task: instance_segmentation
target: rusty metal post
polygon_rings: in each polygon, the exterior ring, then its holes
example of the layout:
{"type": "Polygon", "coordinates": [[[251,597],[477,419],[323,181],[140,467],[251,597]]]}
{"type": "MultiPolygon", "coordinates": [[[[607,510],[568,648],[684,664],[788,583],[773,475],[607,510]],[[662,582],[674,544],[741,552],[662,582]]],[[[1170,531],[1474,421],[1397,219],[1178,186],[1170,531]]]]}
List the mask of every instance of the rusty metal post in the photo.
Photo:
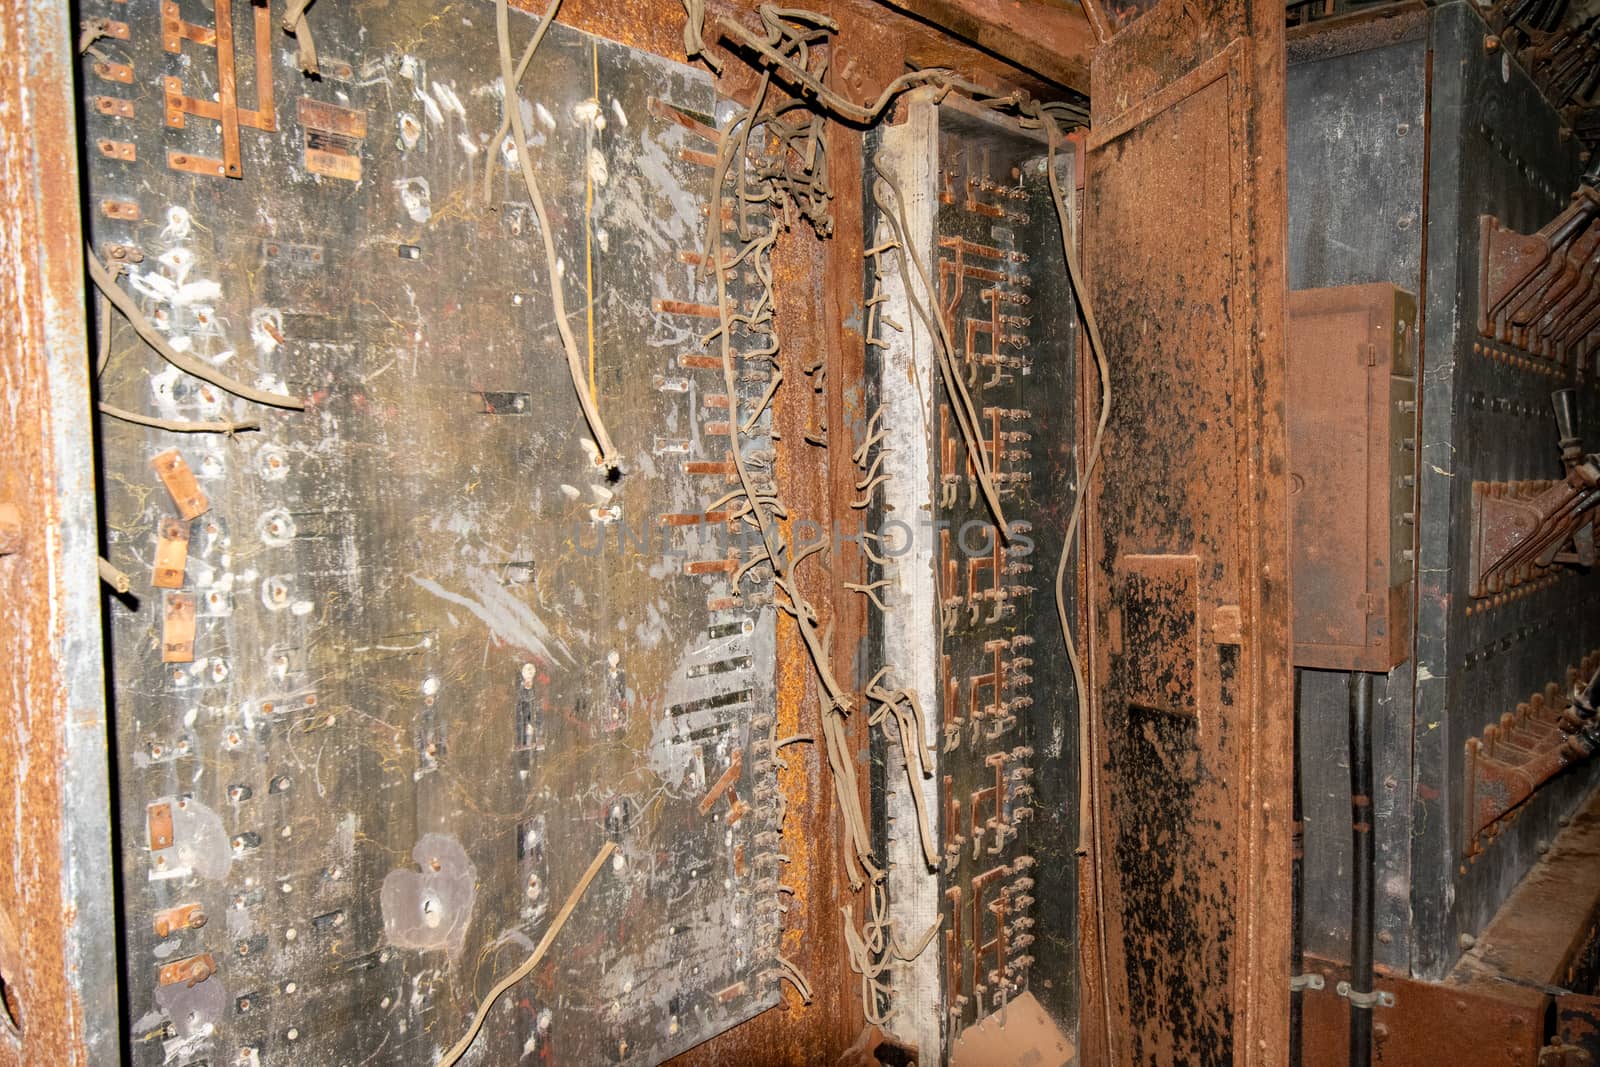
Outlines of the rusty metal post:
{"type": "Polygon", "coordinates": [[[110,805],[97,564],[97,521],[78,193],[71,11],[53,0],[28,0],[6,5],[0,17],[0,80],[7,84],[9,105],[0,121],[0,178],[11,193],[0,204],[0,288],[11,296],[0,324],[0,393],[8,398],[6,423],[0,435],[0,498],[18,506],[8,553],[0,557],[0,689],[8,720],[0,742],[0,851],[7,857],[0,878],[0,968],[7,1018],[0,1021],[0,1062],[80,1064],[119,1063],[118,976],[110,840],[110,805]]]}

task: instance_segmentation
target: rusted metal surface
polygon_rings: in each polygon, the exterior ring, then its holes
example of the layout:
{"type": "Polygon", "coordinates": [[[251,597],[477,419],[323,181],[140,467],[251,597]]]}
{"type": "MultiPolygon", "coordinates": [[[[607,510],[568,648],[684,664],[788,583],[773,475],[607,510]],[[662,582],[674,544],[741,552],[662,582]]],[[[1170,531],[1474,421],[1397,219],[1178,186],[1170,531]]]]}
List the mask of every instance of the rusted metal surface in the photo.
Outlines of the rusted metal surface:
{"type": "Polygon", "coordinates": [[[1166,4],[1144,12],[1099,48],[1093,64],[1094,125],[1088,141],[1086,227],[1092,291],[1110,359],[1112,415],[1086,536],[1093,640],[1096,836],[1110,1062],[1258,1063],[1273,1060],[1287,1039],[1290,767],[1287,511],[1284,403],[1284,60],[1282,8],[1276,5],[1232,1],[1199,9],[1166,4]],[[1152,627],[1116,606],[1135,575],[1172,571],[1192,558],[1193,596],[1162,599],[1166,615],[1186,610],[1192,617],[1152,627]],[[1140,700],[1150,658],[1175,666],[1158,702],[1140,700]],[[1233,608],[1238,609],[1239,643],[1228,641],[1233,608]]]}
{"type": "Polygon", "coordinates": [[[885,4],[915,16],[1064,87],[1086,94],[1089,86],[1089,63],[1097,42],[1084,8],[1073,4],[1057,4],[1033,0],[882,0],[885,4]]]}
{"type": "MultiPolygon", "coordinates": [[[[1495,216],[1483,215],[1478,250],[1478,331],[1489,344],[1475,344],[1475,350],[1560,379],[1590,379],[1600,325],[1600,196],[1592,186],[1580,186],[1568,207],[1531,235],[1503,228],[1495,216]]],[[[1566,477],[1556,482],[1523,479],[1516,482],[1475,482],[1472,486],[1472,596],[1489,597],[1543,577],[1553,563],[1573,563],[1586,569],[1595,564],[1594,505],[1600,495],[1600,467],[1584,455],[1578,423],[1578,390],[1564,389],[1555,394],[1558,435],[1566,477]]]]}
{"type": "Polygon", "coordinates": [[[0,70],[11,103],[0,122],[0,172],[10,193],[0,211],[0,290],[6,294],[6,313],[0,320],[0,393],[7,397],[0,443],[0,499],[16,505],[27,524],[0,562],[0,683],[9,720],[0,748],[0,834],[7,860],[0,878],[0,970],[7,1018],[0,1021],[0,1062],[109,1063],[118,1059],[114,915],[110,890],[109,806],[102,685],[88,361],[84,332],[70,42],[75,32],[64,5],[37,2],[7,5],[0,17],[0,70]]]}
{"type": "Polygon", "coordinates": [[[1387,0],[1344,7],[1329,0],[1311,0],[1287,6],[1289,55],[1291,67],[1299,60],[1318,54],[1327,55],[1379,47],[1402,38],[1419,22],[1426,23],[1424,0],[1387,0]]]}
{"type": "Polygon", "coordinates": [[[1585,974],[1585,956],[1593,942],[1593,932],[1600,915],[1600,792],[1593,793],[1553,840],[1544,846],[1542,857],[1507,898],[1490,923],[1478,935],[1451,975],[1456,980],[1478,979],[1495,987],[1533,987],[1556,995],[1569,987],[1579,992],[1594,993],[1594,974],[1585,974]]]}
{"type": "Polygon", "coordinates": [[[1579,186],[1567,208],[1531,235],[1505,228],[1497,217],[1485,214],[1481,219],[1478,324],[1480,334],[1559,364],[1574,363],[1582,374],[1599,340],[1595,335],[1600,328],[1600,226],[1593,225],[1600,216],[1600,191],[1587,184],[1579,186]]]}
{"type": "Polygon", "coordinates": [[[1574,684],[1585,684],[1600,667],[1600,650],[1566,671],[1562,683],[1552,682],[1484,729],[1483,735],[1467,740],[1467,780],[1465,784],[1468,854],[1477,855],[1500,828],[1500,822],[1519,808],[1555,775],[1588,757],[1582,746],[1572,744],[1572,734],[1584,721],[1573,714],[1572,696],[1574,684]]]}
{"type": "MultiPolygon", "coordinates": [[[[1600,919],[1600,797],[1597,793],[1561,833],[1448,975],[1434,982],[1381,974],[1376,987],[1392,995],[1395,1003],[1375,1010],[1373,1063],[1380,1066],[1448,1064],[1529,1067],[1583,1063],[1566,1056],[1600,1054],[1595,1032],[1596,1012],[1590,967],[1596,919],[1600,919]]],[[[1341,963],[1312,958],[1305,969],[1324,975],[1325,989],[1307,992],[1304,1062],[1308,1067],[1333,1067],[1346,1063],[1347,1003],[1334,992],[1337,981],[1347,976],[1341,963]]]]}
{"type": "Polygon", "coordinates": [[[1558,1063],[1557,1067],[1591,1067],[1600,1061],[1600,996],[1572,994],[1560,997],[1556,1003],[1556,1040],[1565,1052],[1572,1057],[1564,1063],[1558,1063]]]}
{"type": "Polygon", "coordinates": [[[18,506],[10,502],[0,503],[0,555],[10,555],[21,551],[25,543],[22,512],[18,506]]]}
{"type": "Polygon", "coordinates": [[[1564,4],[1551,7],[1518,3],[1513,0],[1495,0],[1485,13],[1495,33],[1485,39],[1484,48],[1509,54],[1530,74],[1553,105],[1561,110],[1573,133],[1592,148],[1600,141],[1600,101],[1596,101],[1596,70],[1600,68],[1600,25],[1594,21],[1592,8],[1579,4],[1564,4]]]}
{"type": "MultiPolygon", "coordinates": [[[[844,899],[831,858],[836,854],[832,808],[815,762],[794,759],[780,780],[808,847],[789,867],[785,882],[798,885],[784,948],[820,988],[848,989],[836,907],[844,899]]],[[[780,289],[779,317],[794,348],[816,347],[818,340],[841,360],[832,381],[858,381],[860,342],[847,322],[860,305],[859,274],[860,237],[846,234],[820,249],[804,238],[778,262],[780,289]]],[[[797,1025],[793,1015],[772,1013],[724,1041],[703,1048],[694,1056],[743,1062],[815,1062],[827,1058],[861,1028],[850,997],[806,1009],[797,1025]]],[[[837,514],[850,477],[848,432],[860,422],[859,399],[842,386],[825,397],[834,434],[830,479],[837,484],[817,498],[805,491],[812,483],[801,474],[789,474],[794,491],[784,493],[800,514],[837,514]]],[[[575,4],[567,13],[582,25],[676,58],[679,45],[677,19],[661,19],[659,11],[611,6],[596,12],[575,4]]],[[[855,667],[864,607],[841,589],[860,567],[847,561],[814,579],[816,602],[842,605],[833,647],[841,677],[855,667]]],[[[796,641],[781,649],[780,735],[807,731],[815,696],[796,641]]],[[[893,50],[875,46],[864,61],[845,65],[838,77],[851,94],[865,97],[898,72],[903,64],[893,50]]],[[[796,403],[779,414],[786,438],[780,449],[780,466],[796,472],[817,457],[801,440],[812,414],[796,403]]],[[[872,7],[840,5],[847,42],[877,40],[883,29],[883,12],[872,7]]],[[[848,141],[833,157],[844,178],[835,182],[837,190],[859,190],[859,177],[849,173],[860,161],[848,141]]],[[[988,73],[1027,80],[959,47],[953,52],[988,73]]],[[[931,53],[950,46],[920,29],[906,36],[931,53]]],[[[141,212],[134,201],[118,201],[118,221],[137,222],[141,212]]],[[[186,155],[175,169],[204,178],[214,174],[186,155]]],[[[230,173],[231,139],[224,132],[223,173],[230,173]]],[[[132,102],[102,113],[132,118],[132,102]]],[[[748,84],[748,77],[735,69],[726,80],[729,85],[748,84]]],[[[206,110],[186,97],[182,114],[199,114],[206,110]]],[[[307,147],[306,169],[335,178],[356,176],[315,170],[307,147]]],[[[216,115],[223,126],[236,102],[216,115]]],[[[246,169],[254,160],[247,148],[242,158],[246,169]]]]}
{"type": "Polygon", "coordinates": [[[1476,598],[1492,598],[1550,576],[1553,565],[1559,562],[1591,567],[1594,563],[1593,511],[1584,507],[1587,487],[1564,480],[1533,479],[1510,482],[1474,482],[1472,489],[1471,561],[1472,595],[1476,598]]]}
{"type": "MultiPolygon", "coordinates": [[[[1517,986],[1497,986],[1474,980],[1417,981],[1381,973],[1375,984],[1377,991],[1392,995],[1395,1004],[1374,1009],[1372,1057],[1373,1067],[1437,1067],[1444,1064],[1474,1067],[1535,1067],[1543,1041],[1545,994],[1517,986]]],[[[1303,1064],[1307,1067],[1344,1067],[1348,1062],[1349,1004],[1335,991],[1338,982],[1349,977],[1342,964],[1308,957],[1305,970],[1324,975],[1324,988],[1304,992],[1303,1064]]]]}
{"type": "Polygon", "coordinates": [[[1298,667],[1385,672],[1409,657],[1415,496],[1415,392],[1416,298],[1385,284],[1296,291],[1289,296],[1288,383],[1294,658],[1298,667]]]}

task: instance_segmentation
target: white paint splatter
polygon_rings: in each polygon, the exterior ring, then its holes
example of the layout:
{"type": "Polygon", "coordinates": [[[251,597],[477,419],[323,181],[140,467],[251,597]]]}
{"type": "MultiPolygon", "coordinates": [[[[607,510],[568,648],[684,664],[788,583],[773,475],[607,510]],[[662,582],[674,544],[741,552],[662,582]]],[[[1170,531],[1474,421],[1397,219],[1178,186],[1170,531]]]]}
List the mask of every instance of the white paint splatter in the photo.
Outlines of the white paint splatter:
{"type": "Polygon", "coordinates": [[[554,637],[530,607],[501,584],[493,571],[469,566],[466,570],[468,586],[476,598],[449,591],[435,581],[415,575],[410,576],[412,582],[443,600],[467,608],[483,622],[496,637],[530,653],[553,660],[552,645],[567,662],[573,662],[571,654],[564,643],[554,637]]]}
{"type": "Polygon", "coordinates": [[[255,308],[250,315],[250,336],[258,352],[264,355],[273,352],[279,345],[279,340],[283,335],[283,322],[281,310],[274,308],[255,308]]]}
{"type": "Polygon", "coordinates": [[[431,217],[431,189],[426,179],[421,177],[396,180],[393,185],[399,192],[401,203],[410,218],[417,223],[427,223],[431,217]]]}
{"type": "Polygon", "coordinates": [[[442,109],[452,113],[465,122],[467,116],[463,103],[453,89],[453,85],[442,83],[434,83],[432,87],[432,94],[442,109]]]}
{"type": "Polygon", "coordinates": [[[409,112],[402,112],[397,116],[398,146],[403,150],[409,150],[416,147],[420,139],[422,128],[416,117],[409,112]]]}
{"type": "Polygon", "coordinates": [[[192,219],[190,213],[184,208],[180,206],[170,206],[166,214],[167,223],[160,236],[166,241],[180,241],[185,239],[189,236],[192,226],[192,219]]]}

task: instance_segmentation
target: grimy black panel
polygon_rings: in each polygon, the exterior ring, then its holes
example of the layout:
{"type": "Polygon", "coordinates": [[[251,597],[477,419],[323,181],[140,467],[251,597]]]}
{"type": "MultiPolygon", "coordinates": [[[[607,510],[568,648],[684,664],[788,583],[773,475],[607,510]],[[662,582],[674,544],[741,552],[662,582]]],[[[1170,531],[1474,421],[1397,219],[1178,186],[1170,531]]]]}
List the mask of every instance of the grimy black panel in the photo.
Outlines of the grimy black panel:
{"type": "MultiPolygon", "coordinates": [[[[240,380],[306,398],[303,413],[260,408],[165,365],[114,315],[101,399],[163,419],[256,419],[258,432],[189,435],[101,420],[106,555],[134,579],[110,613],[129,1041],[136,1064],[430,1062],[460,1036],[489,988],[526,958],[603,842],[617,845],[538,969],[497,1004],[472,1053],[478,1062],[653,1063],[775,1003],[778,890],[772,763],[773,607],[758,581],[735,597],[727,523],[705,515],[732,475],[721,370],[701,344],[713,292],[682,256],[703,242],[717,105],[707,76],[556,25],[537,53],[520,100],[560,259],[553,278],[510,140],[495,142],[502,97],[492,6],[395,1],[363,24],[359,5],[320,4],[311,13],[322,73],[301,74],[277,4],[88,0],[81,14],[127,25],[86,54],[82,70],[92,244],[170,345],[240,380]],[[174,447],[206,498],[185,521],[150,460],[174,447]],[[597,466],[575,389],[593,394],[622,454],[619,478],[597,466]],[[582,370],[575,384],[555,329],[550,285],[562,285],[582,370]],[[153,585],[158,552],[172,587],[153,585]]],[[[755,362],[739,368],[747,405],[767,387],[755,362]]],[[[535,23],[512,16],[512,51],[519,54],[535,23]]]]}
{"type": "Polygon", "coordinates": [[[1465,743],[1549,683],[1565,684],[1565,671],[1600,644],[1600,579],[1573,569],[1518,595],[1477,601],[1470,594],[1472,483],[1561,477],[1562,469],[1550,393],[1565,385],[1577,386],[1585,446],[1593,448],[1600,430],[1600,398],[1591,364],[1580,376],[1573,365],[1525,358],[1510,348],[1477,337],[1480,216],[1493,214],[1507,227],[1531,233],[1559,213],[1579,184],[1578,144],[1560,139],[1560,120],[1514,60],[1483,48],[1485,25],[1469,5],[1460,2],[1438,8],[1430,24],[1433,62],[1421,406],[1418,625],[1413,830],[1414,972],[1438,978],[1461,952],[1460,934],[1476,934],[1558,831],[1558,822],[1594,780],[1594,768],[1581,768],[1546,785],[1478,856],[1469,856],[1464,796],[1465,743]]]}
{"type": "MultiPolygon", "coordinates": [[[[1294,290],[1387,281],[1413,294],[1421,292],[1422,208],[1426,150],[1427,17],[1420,12],[1385,35],[1382,47],[1329,48],[1316,38],[1301,43],[1306,55],[1291,49],[1287,80],[1289,228],[1289,286],[1294,290]]],[[[1302,929],[1307,952],[1341,959],[1347,950],[1351,906],[1348,762],[1348,676],[1341,672],[1306,670],[1301,686],[1299,773],[1304,807],[1305,869],[1302,929]]],[[[1376,961],[1401,970],[1409,964],[1411,909],[1411,827],[1412,665],[1409,658],[1376,683],[1374,756],[1376,769],[1377,928],[1384,936],[1373,946],[1376,961]]]]}
{"type": "MultiPolygon", "coordinates": [[[[917,104],[893,161],[878,158],[928,225],[928,247],[914,253],[927,267],[932,299],[951,339],[952,361],[977,414],[976,447],[985,451],[1011,535],[1001,537],[961,431],[950,381],[938,369],[927,325],[904,301],[905,290],[888,257],[868,279],[869,293],[881,286],[888,302],[877,320],[875,349],[910,343],[925,355],[907,370],[892,359],[875,369],[894,453],[925,452],[927,484],[906,510],[874,513],[885,542],[901,551],[877,572],[903,591],[931,579],[931,588],[878,620],[880,642],[920,635],[934,649],[923,690],[936,743],[932,819],[941,856],[936,880],[937,916],[943,1040],[947,1044],[1027,990],[1070,1032],[1076,1012],[1077,695],[1055,607],[1056,568],[1073,499],[1076,422],[1075,318],[1041,139],[1001,119],[947,104],[934,107],[925,127],[917,104]],[[923,132],[925,143],[912,143],[911,127],[923,132]]],[[[885,212],[871,207],[868,232],[889,233],[885,212]]],[[[1071,182],[1071,161],[1064,151],[1056,163],[1064,188],[1071,182]]],[[[903,791],[903,765],[896,765],[888,788],[903,791]]],[[[890,455],[895,478],[914,477],[890,455]]],[[[909,827],[891,825],[890,836],[912,837],[909,827]]]]}
{"type": "Polygon", "coordinates": [[[947,382],[940,378],[933,403],[935,526],[942,531],[935,549],[942,627],[939,709],[944,754],[940,766],[940,819],[945,858],[940,877],[946,928],[962,936],[944,943],[949,1039],[1027,988],[1065,1025],[1076,1010],[1076,937],[1077,753],[1076,698],[1055,607],[1056,566],[1073,497],[1076,423],[1073,305],[1060,255],[1060,230],[1047,177],[1043,144],[945,107],[939,121],[934,281],[980,421],[980,445],[991,457],[1014,538],[996,537],[953,415],[947,382]]]}

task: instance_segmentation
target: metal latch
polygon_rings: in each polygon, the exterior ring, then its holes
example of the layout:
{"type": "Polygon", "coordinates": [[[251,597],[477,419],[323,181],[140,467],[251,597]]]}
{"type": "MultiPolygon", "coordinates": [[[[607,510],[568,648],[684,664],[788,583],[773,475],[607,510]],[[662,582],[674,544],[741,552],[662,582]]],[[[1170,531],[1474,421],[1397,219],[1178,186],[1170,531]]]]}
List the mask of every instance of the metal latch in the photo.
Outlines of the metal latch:
{"type": "Polygon", "coordinates": [[[1395,1006],[1396,998],[1392,992],[1378,990],[1367,992],[1361,992],[1352,989],[1348,981],[1340,981],[1336,987],[1336,993],[1341,997],[1347,998],[1354,1006],[1365,1008],[1379,1006],[1388,1008],[1395,1006]]]}
{"type": "Polygon", "coordinates": [[[1319,973],[1312,972],[1304,974],[1291,976],[1290,981],[1290,992],[1301,992],[1308,989],[1321,991],[1325,988],[1324,976],[1319,973]]]}

